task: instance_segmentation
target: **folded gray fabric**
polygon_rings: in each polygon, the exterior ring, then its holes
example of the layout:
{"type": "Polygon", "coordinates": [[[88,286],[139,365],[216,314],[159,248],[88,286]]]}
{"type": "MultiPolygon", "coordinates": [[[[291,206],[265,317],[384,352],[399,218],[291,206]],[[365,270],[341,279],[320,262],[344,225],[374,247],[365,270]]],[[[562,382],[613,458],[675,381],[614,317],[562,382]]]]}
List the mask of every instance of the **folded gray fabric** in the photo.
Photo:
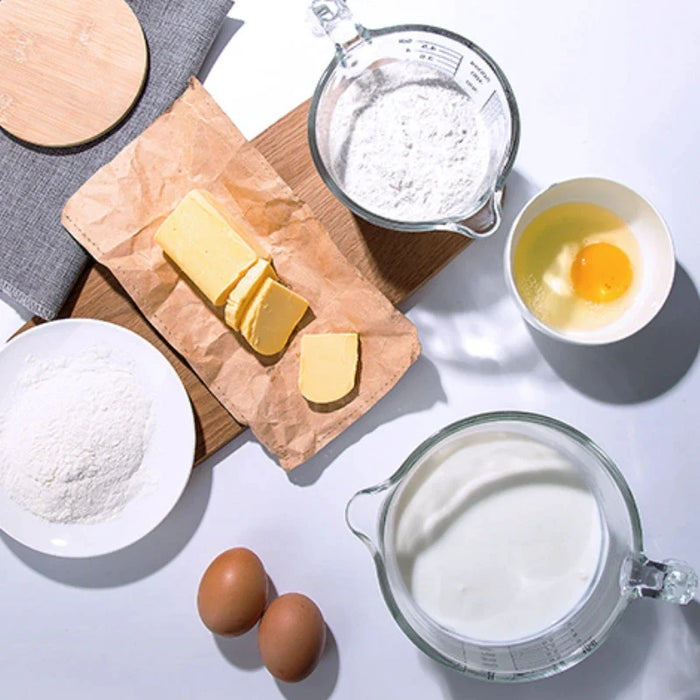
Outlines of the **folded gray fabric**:
{"type": "Polygon", "coordinates": [[[0,130],[0,289],[32,312],[46,319],[55,318],[87,260],[86,253],[61,226],[60,217],[65,202],[92,174],[139,134],[183,92],[190,76],[197,73],[232,3],[231,0],[128,0],[140,21],[147,39],[149,51],[149,71],[145,88],[136,106],[120,126],[95,143],[69,149],[50,149],[28,146],[0,130]]]}

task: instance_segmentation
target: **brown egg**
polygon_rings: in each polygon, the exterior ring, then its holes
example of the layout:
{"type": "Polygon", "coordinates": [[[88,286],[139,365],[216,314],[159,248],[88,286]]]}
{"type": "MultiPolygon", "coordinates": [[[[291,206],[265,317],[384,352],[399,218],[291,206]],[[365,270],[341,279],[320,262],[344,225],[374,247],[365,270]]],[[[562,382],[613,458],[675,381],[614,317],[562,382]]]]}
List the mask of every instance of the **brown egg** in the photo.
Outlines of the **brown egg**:
{"type": "Polygon", "coordinates": [[[272,601],[264,614],[258,630],[258,646],[264,664],[270,673],[280,680],[288,682],[297,682],[307,677],[318,664],[324,649],[326,634],[326,626],[321,612],[314,602],[304,595],[296,593],[289,593],[279,597],[272,601]]]}
{"type": "Polygon", "coordinates": [[[240,635],[251,629],[261,617],[267,601],[267,578],[262,562],[253,552],[245,548],[240,547],[225,551],[213,560],[202,577],[197,596],[197,605],[200,616],[206,627],[214,633],[222,635],[240,635]]]}

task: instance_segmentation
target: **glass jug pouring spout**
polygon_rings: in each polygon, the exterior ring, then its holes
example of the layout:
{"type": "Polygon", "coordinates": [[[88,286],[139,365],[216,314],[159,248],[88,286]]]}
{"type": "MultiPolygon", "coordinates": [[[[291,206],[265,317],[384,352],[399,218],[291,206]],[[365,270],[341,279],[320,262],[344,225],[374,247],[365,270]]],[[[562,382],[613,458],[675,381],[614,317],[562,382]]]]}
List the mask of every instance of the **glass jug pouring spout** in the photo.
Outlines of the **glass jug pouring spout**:
{"type": "Polygon", "coordinates": [[[487,237],[491,235],[499,228],[502,218],[502,202],[504,187],[492,192],[484,205],[474,214],[463,220],[436,225],[434,229],[449,231],[474,239],[487,237]]]}
{"type": "Polygon", "coordinates": [[[371,43],[371,36],[368,30],[360,24],[356,22],[345,0],[312,0],[310,8],[313,20],[313,29],[315,34],[319,35],[326,34],[335,45],[337,59],[344,68],[352,68],[354,63],[350,56],[350,51],[365,43],[371,43]]]}

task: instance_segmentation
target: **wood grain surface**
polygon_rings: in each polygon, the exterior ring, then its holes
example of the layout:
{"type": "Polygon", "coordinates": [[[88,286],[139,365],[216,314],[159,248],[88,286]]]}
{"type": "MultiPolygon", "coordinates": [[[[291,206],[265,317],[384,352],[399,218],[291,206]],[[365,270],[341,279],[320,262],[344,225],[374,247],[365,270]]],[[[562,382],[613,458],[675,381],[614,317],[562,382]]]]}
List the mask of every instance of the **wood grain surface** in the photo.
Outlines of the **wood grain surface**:
{"type": "MultiPolygon", "coordinates": [[[[325,187],[313,165],[306,137],[306,121],[309,103],[305,102],[252,141],[292,189],[308,203],[327,228],[338,247],[359,270],[394,303],[402,301],[436,273],[468,244],[468,239],[456,234],[437,232],[415,234],[389,231],[374,226],[352,215],[325,187]]],[[[95,265],[84,274],[59,317],[89,317],[114,322],[135,331],[158,347],[171,362],[184,382],[193,404],[197,428],[196,463],[202,461],[244,430],[221,405],[185,363],[162,339],[141,314],[109,271],[102,266],[95,265]]],[[[41,322],[34,318],[22,330],[41,322]]]]}
{"type": "Polygon", "coordinates": [[[0,8],[0,126],[18,138],[40,146],[67,146],[81,144],[100,136],[121,120],[135,102],[143,85],[148,63],[146,41],[137,18],[124,0],[1,0],[0,8]]]}

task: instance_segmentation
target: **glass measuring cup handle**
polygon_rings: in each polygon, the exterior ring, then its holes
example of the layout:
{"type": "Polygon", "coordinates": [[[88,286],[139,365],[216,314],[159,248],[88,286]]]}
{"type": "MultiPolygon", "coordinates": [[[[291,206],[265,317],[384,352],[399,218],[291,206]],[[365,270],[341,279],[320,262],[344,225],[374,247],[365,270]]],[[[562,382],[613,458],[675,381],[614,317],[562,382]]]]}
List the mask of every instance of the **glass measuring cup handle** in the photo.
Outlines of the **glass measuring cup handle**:
{"type": "Polygon", "coordinates": [[[494,233],[500,226],[502,218],[502,206],[503,190],[496,190],[489,198],[482,208],[475,214],[464,220],[459,222],[451,222],[435,228],[455,232],[473,239],[487,237],[494,233]]]}
{"type": "Polygon", "coordinates": [[[349,51],[360,44],[372,41],[369,31],[360,24],[356,22],[345,0],[312,0],[310,11],[311,16],[314,20],[312,27],[316,35],[326,34],[335,44],[337,58],[342,66],[348,67],[351,62],[349,56],[349,51]]]}
{"type": "Polygon", "coordinates": [[[642,597],[658,598],[668,602],[686,604],[692,600],[698,592],[698,576],[692,568],[684,562],[672,559],[668,559],[661,562],[652,561],[641,552],[627,557],[622,568],[620,581],[623,594],[631,599],[642,597]]]}

